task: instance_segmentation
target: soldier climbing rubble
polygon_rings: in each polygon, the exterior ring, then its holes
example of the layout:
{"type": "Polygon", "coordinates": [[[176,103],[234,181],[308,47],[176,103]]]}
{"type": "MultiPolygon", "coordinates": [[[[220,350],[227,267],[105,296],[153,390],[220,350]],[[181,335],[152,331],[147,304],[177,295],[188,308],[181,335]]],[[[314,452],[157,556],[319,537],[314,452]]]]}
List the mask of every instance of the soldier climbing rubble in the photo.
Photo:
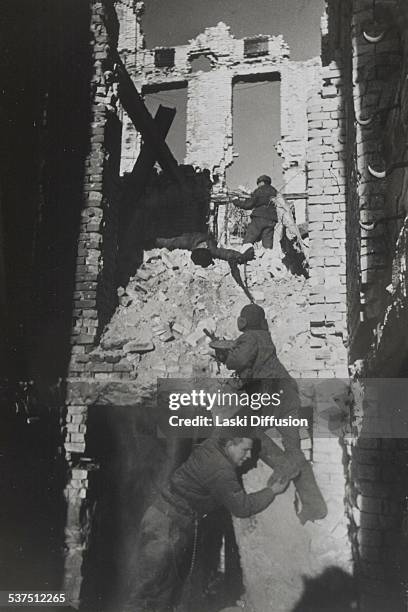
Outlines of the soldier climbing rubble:
{"type": "MultiPolygon", "coordinates": [[[[301,273],[308,277],[308,256],[306,247],[289,205],[282,193],[283,188],[289,184],[287,183],[277,190],[271,184],[271,178],[267,175],[261,175],[257,180],[257,187],[250,196],[243,192],[233,194],[232,203],[237,207],[244,210],[252,210],[250,224],[247,226],[240,251],[244,252],[261,239],[263,248],[275,251],[274,244],[275,229],[278,236],[277,250],[284,235],[286,240],[285,255],[288,255],[287,249],[294,255],[301,273]]],[[[285,254],[281,252],[279,257],[283,258],[285,254]]]]}
{"type": "Polygon", "coordinates": [[[244,250],[261,239],[263,247],[269,249],[273,248],[274,229],[278,219],[275,201],[277,195],[277,191],[271,184],[271,178],[266,175],[261,175],[257,180],[257,187],[250,197],[233,199],[233,204],[239,208],[246,210],[252,210],[251,216],[251,220],[246,230],[243,240],[243,246],[244,250]]]}
{"type": "MultiPolygon", "coordinates": [[[[236,371],[244,386],[246,393],[272,392],[277,381],[281,394],[281,403],[278,409],[280,414],[273,414],[280,418],[298,418],[300,405],[297,384],[277,357],[276,349],[271,337],[263,308],[254,303],[243,307],[237,322],[238,328],[242,333],[231,347],[218,354],[219,360],[224,361],[227,368],[236,371]]],[[[255,433],[261,442],[260,458],[273,469],[277,479],[281,478],[293,480],[301,506],[297,515],[302,524],[324,518],[327,513],[327,507],[315,480],[311,465],[306,460],[300,448],[299,428],[291,427],[284,427],[280,431],[285,452],[265,433],[265,427],[255,433]]]]}
{"type": "Polygon", "coordinates": [[[254,493],[246,493],[239,478],[237,471],[251,455],[253,440],[245,437],[234,437],[231,430],[226,438],[214,437],[206,440],[195,448],[190,456],[173,474],[152,505],[147,508],[141,523],[137,570],[130,596],[123,612],[173,612],[181,610],[177,607],[184,581],[191,576],[197,551],[197,532],[200,520],[218,507],[224,507],[236,517],[249,517],[264,510],[272,503],[276,496],[284,491],[289,480],[273,478],[268,480],[266,487],[254,493]]]}

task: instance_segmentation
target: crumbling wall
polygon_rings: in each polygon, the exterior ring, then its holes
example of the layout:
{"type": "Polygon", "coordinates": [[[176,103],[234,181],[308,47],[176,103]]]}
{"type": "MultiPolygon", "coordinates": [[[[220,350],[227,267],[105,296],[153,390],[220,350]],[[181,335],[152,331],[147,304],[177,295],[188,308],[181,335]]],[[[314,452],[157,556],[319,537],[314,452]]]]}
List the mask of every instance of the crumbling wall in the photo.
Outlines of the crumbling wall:
{"type": "MultiPolygon", "coordinates": [[[[131,0],[116,0],[115,7],[119,25],[119,33],[118,37],[117,48],[124,64],[129,73],[134,75],[139,56],[139,51],[144,49],[145,43],[141,22],[144,11],[144,2],[131,0]]],[[[123,109],[119,107],[119,116],[123,126],[120,164],[121,164],[120,170],[121,174],[131,171],[136,160],[140,149],[141,143],[140,135],[135,129],[131,120],[123,109]]]]}
{"type": "MultiPolygon", "coordinates": [[[[116,45],[117,22],[115,13],[101,2],[95,1],[91,3],[90,39],[93,67],[91,88],[90,147],[85,163],[83,203],[78,239],[73,310],[72,346],[68,377],[80,376],[84,369],[84,359],[97,340],[101,327],[109,317],[116,304],[116,287],[114,278],[117,243],[117,193],[120,129],[116,115],[116,95],[108,55],[109,45],[116,45]]],[[[87,410],[85,405],[68,401],[65,431],[65,449],[70,471],[65,493],[67,501],[65,578],[65,588],[74,603],[78,601],[81,583],[80,571],[84,546],[88,536],[85,518],[89,509],[84,501],[88,479],[88,469],[82,466],[79,458],[84,454],[87,410]]]]}
{"type": "Polygon", "coordinates": [[[232,81],[230,71],[226,67],[208,72],[202,72],[189,82],[188,89],[187,114],[187,139],[186,162],[203,168],[207,168],[220,177],[219,187],[225,187],[225,174],[227,166],[232,163],[232,81]]]}
{"type": "Polygon", "coordinates": [[[120,26],[117,47],[123,57],[126,68],[130,71],[135,69],[138,54],[137,52],[143,49],[145,45],[144,37],[141,26],[141,20],[144,10],[144,2],[132,0],[115,0],[115,9],[120,26]]]}
{"type": "MultiPolygon", "coordinates": [[[[306,62],[290,62],[288,48],[281,36],[255,37],[251,39],[235,39],[226,25],[221,22],[217,26],[208,28],[188,44],[169,49],[137,49],[136,69],[130,72],[140,92],[145,88],[165,88],[187,83],[188,93],[187,116],[187,146],[185,162],[203,168],[208,168],[217,181],[215,191],[222,191],[226,188],[225,173],[227,166],[233,162],[232,107],[232,87],[235,80],[257,76],[259,80],[280,77],[282,84],[281,121],[282,129],[282,139],[277,148],[283,159],[285,193],[305,193],[305,170],[307,131],[306,104],[308,85],[313,79],[318,60],[310,60],[306,62]],[[211,63],[211,70],[193,72],[191,63],[195,58],[205,56],[211,63]],[[161,59],[159,53],[168,52],[165,60],[161,59]],[[251,52],[250,42],[254,44],[251,52]]],[[[124,118],[122,171],[129,171],[132,160],[137,156],[140,144],[133,126],[124,118]]],[[[305,210],[305,200],[297,203],[300,220],[304,222],[305,210]]]]}
{"type": "Polygon", "coordinates": [[[304,223],[308,221],[306,185],[307,179],[307,161],[308,119],[307,115],[308,97],[319,72],[320,60],[310,60],[306,62],[287,62],[281,71],[281,139],[276,146],[277,151],[282,158],[283,182],[282,190],[286,195],[286,199],[293,207],[297,223],[304,223]]]}
{"type": "MultiPolygon", "coordinates": [[[[362,610],[403,610],[406,567],[402,560],[407,553],[403,526],[406,514],[401,477],[406,473],[405,440],[361,438],[360,431],[367,425],[373,400],[362,377],[391,377],[406,376],[405,366],[407,351],[405,339],[406,315],[406,222],[392,217],[405,215],[407,170],[393,166],[405,160],[406,121],[407,103],[405,90],[407,53],[406,39],[407,11],[405,3],[395,1],[374,3],[355,0],[340,9],[338,3],[329,2],[327,61],[341,57],[343,82],[342,91],[346,109],[347,243],[347,274],[350,347],[352,358],[361,357],[354,367],[357,378],[355,398],[359,395],[358,426],[348,448],[349,455],[347,497],[356,574],[359,578],[362,610]]],[[[382,396],[380,408],[384,409],[386,400],[382,396]]]]}
{"type": "MultiPolygon", "coordinates": [[[[275,271],[268,253],[260,250],[257,259],[247,267],[248,283],[255,300],[265,308],[279,356],[293,376],[314,378],[347,376],[345,340],[345,201],[341,154],[342,108],[337,98],[339,91],[339,68],[334,65],[321,68],[319,60],[290,63],[287,48],[281,37],[266,37],[266,46],[261,55],[248,53],[247,41],[233,39],[224,23],[208,29],[188,45],[175,48],[174,65],[157,67],[156,51],[138,48],[134,78],[138,87],[167,85],[187,81],[189,91],[187,137],[189,161],[219,175],[219,185],[223,187],[223,174],[232,157],[232,124],[231,95],[233,78],[255,75],[261,79],[279,73],[282,81],[282,139],[280,145],[288,185],[285,190],[308,201],[311,245],[310,280],[275,271]],[[198,54],[208,55],[214,67],[208,72],[191,73],[190,60],[198,54]]],[[[100,319],[95,294],[103,258],[101,230],[106,172],[104,139],[106,124],[106,91],[112,104],[110,85],[103,82],[97,84],[93,129],[97,129],[89,159],[91,186],[83,216],[77,279],[79,292],[75,313],[77,320],[69,379],[66,452],[74,467],[67,487],[68,505],[66,587],[74,602],[79,601],[84,557],[92,527],[93,473],[86,458],[93,445],[86,444],[88,406],[108,406],[147,410],[154,405],[156,377],[189,377],[218,374],[203,328],[234,338],[236,314],[248,300],[229,275],[227,264],[220,262],[206,270],[194,268],[188,253],[151,251],[144,254],[144,262],[126,287],[118,291],[119,307],[97,346],[100,319]]],[[[255,521],[236,521],[235,528],[241,556],[248,605],[263,612],[266,604],[290,610],[303,593],[302,573],[315,577],[333,565],[348,573],[351,569],[350,552],[343,502],[345,485],[343,437],[304,438],[303,447],[313,457],[315,473],[329,509],[327,518],[315,525],[300,526],[292,509],[293,488],[255,521]],[[259,590],[259,580],[274,588],[259,590]],[[283,554],[271,555],[271,546],[283,554]],[[292,571],[292,581],[287,582],[287,572],[292,571]]],[[[102,22],[103,5],[94,3],[97,44],[95,71],[99,79],[105,78],[98,61],[105,58],[107,33],[102,22]]],[[[333,398],[322,389],[303,394],[304,407],[323,411],[332,409],[333,398]]],[[[131,148],[138,139],[123,119],[122,157],[130,170],[131,148]]],[[[267,479],[268,468],[260,467],[245,478],[248,489],[256,488],[267,479]]],[[[160,61],[171,61],[172,54],[163,54],[160,61]]],[[[147,496],[140,495],[140,503],[147,503],[147,496]]],[[[122,15],[132,14],[128,6],[122,15]]]]}

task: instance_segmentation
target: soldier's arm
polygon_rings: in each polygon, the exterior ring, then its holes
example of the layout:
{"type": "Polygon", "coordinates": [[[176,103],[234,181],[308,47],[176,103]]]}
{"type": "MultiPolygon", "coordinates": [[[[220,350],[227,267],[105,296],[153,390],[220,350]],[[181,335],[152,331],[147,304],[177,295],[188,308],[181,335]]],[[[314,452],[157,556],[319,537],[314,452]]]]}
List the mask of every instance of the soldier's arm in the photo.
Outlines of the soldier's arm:
{"type": "Polygon", "coordinates": [[[246,335],[243,335],[238,338],[234,345],[229,352],[226,362],[226,367],[231,370],[235,370],[239,373],[252,365],[256,357],[257,351],[257,344],[254,339],[246,335]]]}
{"type": "Polygon", "coordinates": [[[217,246],[209,242],[209,249],[211,254],[214,258],[226,261],[234,261],[239,257],[240,253],[232,249],[228,249],[217,246]]]}
{"type": "Polygon", "coordinates": [[[232,263],[243,263],[254,257],[245,256],[241,253],[233,249],[229,249],[221,247],[218,247],[217,243],[213,235],[210,232],[207,243],[209,250],[213,258],[219,259],[225,261],[232,263]]]}
{"type": "Polygon", "coordinates": [[[210,243],[209,245],[209,249],[212,256],[214,258],[229,262],[239,262],[240,258],[241,260],[242,254],[238,251],[231,249],[224,248],[215,246],[210,243]]]}
{"type": "Polygon", "coordinates": [[[250,210],[256,207],[257,203],[257,196],[258,198],[257,190],[255,190],[251,195],[251,196],[245,198],[245,197],[237,199],[238,200],[233,200],[233,204],[237,207],[244,210],[250,210]]]}
{"type": "Polygon", "coordinates": [[[257,492],[247,494],[240,483],[234,470],[223,469],[218,472],[216,476],[209,485],[209,489],[219,503],[228,509],[232,515],[241,518],[246,518],[254,514],[261,512],[271,504],[275,497],[273,490],[267,487],[257,492]]]}
{"type": "Polygon", "coordinates": [[[169,238],[164,238],[160,237],[155,240],[155,247],[160,248],[165,248],[169,250],[179,249],[186,250],[192,250],[196,240],[196,234],[186,233],[181,235],[169,238]]]}

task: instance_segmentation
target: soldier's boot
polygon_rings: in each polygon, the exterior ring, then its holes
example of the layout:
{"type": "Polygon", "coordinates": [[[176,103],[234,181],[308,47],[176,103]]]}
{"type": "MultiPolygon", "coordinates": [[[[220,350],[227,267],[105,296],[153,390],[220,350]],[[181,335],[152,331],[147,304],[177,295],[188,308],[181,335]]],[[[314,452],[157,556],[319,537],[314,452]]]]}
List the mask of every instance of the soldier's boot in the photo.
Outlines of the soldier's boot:
{"type": "Polygon", "coordinates": [[[321,520],[326,517],[328,511],[326,503],[318,486],[313,472],[312,465],[306,461],[300,472],[299,476],[294,479],[294,483],[296,491],[297,497],[295,504],[297,516],[302,525],[309,521],[321,520]],[[301,507],[299,509],[299,499],[301,507]]]}
{"type": "Polygon", "coordinates": [[[268,436],[264,432],[260,436],[262,446],[259,456],[267,465],[273,469],[277,479],[286,478],[292,480],[296,489],[295,508],[299,520],[302,525],[309,521],[322,520],[327,514],[327,506],[318,486],[315,479],[311,464],[307,461],[301,451],[284,451],[268,436]]]}

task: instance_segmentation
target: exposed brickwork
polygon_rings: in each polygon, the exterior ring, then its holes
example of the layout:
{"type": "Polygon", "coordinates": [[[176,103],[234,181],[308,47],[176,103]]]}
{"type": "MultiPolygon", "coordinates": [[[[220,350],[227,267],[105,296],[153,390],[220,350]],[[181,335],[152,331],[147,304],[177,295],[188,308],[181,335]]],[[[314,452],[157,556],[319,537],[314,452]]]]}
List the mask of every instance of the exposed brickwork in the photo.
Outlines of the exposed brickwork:
{"type": "MultiPolygon", "coordinates": [[[[157,68],[155,64],[155,50],[139,49],[134,69],[131,73],[140,91],[145,87],[176,86],[187,83],[188,98],[187,107],[187,139],[186,162],[209,170],[218,177],[216,191],[225,190],[225,170],[233,160],[232,117],[232,90],[234,81],[256,75],[259,79],[275,77],[281,79],[281,113],[282,139],[278,146],[278,150],[283,159],[284,182],[288,184],[286,191],[290,193],[304,193],[307,131],[306,102],[308,87],[318,66],[318,61],[294,62],[289,61],[289,50],[281,36],[267,37],[267,54],[260,56],[246,57],[244,51],[244,39],[234,39],[225,23],[209,28],[186,45],[175,47],[174,67],[157,68]],[[192,72],[191,61],[202,53],[211,60],[212,68],[209,72],[192,72]]],[[[122,171],[128,171],[137,156],[139,142],[136,131],[124,116],[122,171]]],[[[303,200],[303,215],[305,205],[303,200]]]]}
{"type": "MultiPolygon", "coordinates": [[[[395,30],[391,29],[383,40],[375,44],[366,42],[363,36],[364,27],[368,30],[374,18],[372,13],[373,7],[363,2],[355,2],[352,25],[353,67],[353,89],[354,111],[356,119],[356,165],[359,178],[357,185],[361,221],[369,222],[385,216],[391,208],[385,205],[385,194],[388,190],[385,181],[373,177],[368,170],[370,164],[375,169],[384,169],[384,130],[383,117],[389,113],[388,109],[395,101],[395,92],[398,74],[400,69],[399,36],[395,30]],[[386,109],[383,115],[377,115],[368,126],[360,125],[362,119],[370,118],[381,109],[386,109]]],[[[386,238],[389,228],[388,224],[381,224],[373,231],[362,230],[360,255],[361,287],[363,293],[362,310],[362,319],[369,321],[377,318],[381,302],[381,294],[384,277],[381,271],[385,268],[387,255],[386,238]]],[[[390,28],[389,17],[381,19],[381,27],[390,28]]],[[[382,7],[378,5],[376,12],[380,13],[382,7]]]]}
{"type": "Polygon", "coordinates": [[[387,218],[405,213],[407,169],[394,170],[392,165],[405,159],[403,150],[406,137],[407,96],[405,89],[408,51],[406,42],[407,8],[404,2],[369,2],[354,0],[339,10],[338,3],[329,2],[328,34],[326,38],[326,52],[330,58],[341,56],[343,64],[343,94],[346,112],[347,238],[347,256],[348,318],[352,356],[364,358],[354,367],[357,378],[354,384],[356,435],[349,443],[349,480],[347,501],[356,572],[360,582],[362,610],[402,609],[404,597],[404,578],[401,574],[403,551],[401,527],[406,511],[400,479],[406,471],[405,441],[381,439],[359,439],[359,435],[377,398],[368,393],[362,376],[387,377],[405,376],[406,345],[404,340],[406,323],[406,222],[387,218]],[[368,170],[369,165],[377,171],[386,168],[393,170],[386,178],[375,178],[368,170]],[[378,35],[382,30],[386,34],[376,42],[367,42],[364,32],[370,36],[378,35]],[[369,224],[385,216],[385,220],[372,229],[369,224]]]}
{"type": "Polygon", "coordinates": [[[225,175],[226,167],[232,163],[232,83],[231,74],[228,68],[224,67],[217,70],[201,73],[191,80],[188,87],[187,116],[187,141],[186,162],[208,168],[214,173],[220,176],[221,182],[220,186],[225,187],[225,175]],[[211,114],[207,111],[211,107],[211,114]]]}
{"type": "Polygon", "coordinates": [[[132,71],[135,67],[138,54],[137,52],[143,49],[145,44],[144,36],[141,29],[141,20],[144,10],[144,3],[137,0],[115,0],[115,7],[118,19],[121,25],[118,38],[117,46],[123,57],[128,70],[132,71]]]}
{"type": "MultiPolygon", "coordinates": [[[[101,2],[95,1],[91,3],[91,35],[90,42],[93,52],[92,94],[89,153],[85,162],[84,197],[78,243],[73,312],[74,319],[71,342],[72,346],[68,377],[79,377],[83,375],[88,354],[96,342],[101,329],[116,305],[115,271],[117,244],[117,183],[119,175],[120,131],[116,116],[116,91],[108,55],[109,45],[114,45],[117,28],[116,15],[101,2]]],[[[86,521],[81,520],[88,510],[85,500],[87,483],[86,469],[80,470],[82,477],[73,469],[65,490],[67,501],[65,588],[74,604],[78,602],[80,593],[82,556],[86,534],[86,521]]],[[[67,460],[73,465],[85,450],[87,406],[69,401],[69,395],[65,429],[65,447],[67,460]]]]}
{"type": "Polygon", "coordinates": [[[340,69],[337,63],[333,62],[322,67],[316,89],[309,98],[308,109],[307,187],[310,249],[311,299],[311,332],[315,339],[316,357],[319,375],[347,376],[347,358],[344,344],[347,338],[346,319],[346,247],[345,221],[346,217],[345,168],[343,139],[344,135],[344,112],[341,93],[341,78],[340,69]],[[339,361],[339,350],[343,357],[339,361]]]}

